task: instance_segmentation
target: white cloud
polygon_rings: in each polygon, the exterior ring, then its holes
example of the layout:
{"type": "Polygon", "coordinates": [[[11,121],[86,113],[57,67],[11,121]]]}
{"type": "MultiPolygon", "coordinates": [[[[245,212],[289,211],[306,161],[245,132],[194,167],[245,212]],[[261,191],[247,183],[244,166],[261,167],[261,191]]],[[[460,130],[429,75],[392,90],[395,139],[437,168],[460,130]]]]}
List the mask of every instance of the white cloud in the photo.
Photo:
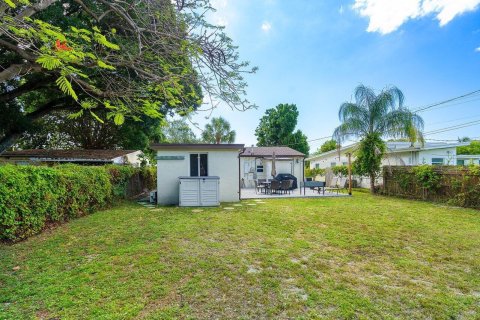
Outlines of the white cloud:
{"type": "Polygon", "coordinates": [[[341,16],[344,12],[344,8],[343,5],[341,5],[338,11],[341,16]]]}
{"type": "Polygon", "coordinates": [[[210,3],[212,7],[217,11],[211,13],[211,20],[215,25],[222,26],[229,26],[232,21],[236,19],[236,14],[234,8],[233,9],[228,0],[211,0],[210,3]]]}
{"type": "Polygon", "coordinates": [[[480,52],[480,47],[479,47],[475,49],[476,52],[480,52]]]}
{"type": "Polygon", "coordinates": [[[272,26],[269,22],[266,21],[262,23],[261,28],[264,32],[269,32],[271,30],[272,26]]]}
{"type": "Polygon", "coordinates": [[[409,20],[426,16],[431,14],[435,14],[440,26],[444,26],[460,14],[477,9],[478,5],[480,4],[480,0],[356,0],[352,8],[362,16],[369,18],[369,25],[367,29],[368,32],[378,32],[382,34],[387,34],[396,30],[403,24],[409,20]]]}

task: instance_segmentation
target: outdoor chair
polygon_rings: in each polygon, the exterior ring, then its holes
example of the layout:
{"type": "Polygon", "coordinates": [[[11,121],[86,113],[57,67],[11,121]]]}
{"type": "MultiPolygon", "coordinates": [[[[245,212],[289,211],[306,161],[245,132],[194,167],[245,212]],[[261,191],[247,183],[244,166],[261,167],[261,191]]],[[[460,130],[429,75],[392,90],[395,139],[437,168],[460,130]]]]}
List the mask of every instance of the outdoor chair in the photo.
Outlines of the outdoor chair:
{"type": "Polygon", "coordinates": [[[282,193],[286,193],[284,194],[288,193],[286,192],[290,193],[290,188],[292,187],[293,183],[293,181],[291,180],[283,180],[282,182],[281,180],[281,185],[280,185],[282,193]]]}
{"type": "Polygon", "coordinates": [[[336,176],[334,180],[332,179],[334,182],[335,183],[331,183],[330,186],[324,189],[330,192],[336,191],[338,196],[338,194],[341,188],[339,187],[338,182],[339,178],[337,177],[336,176]]]}
{"type": "Polygon", "coordinates": [[[255,192],[256,194],[259,190],[262,194],[262,190],[266,192],[266,186],[261,184],[261,183],[256,180],[254,180],[255,188],[255,192]]]}
{"type": "Polygon", "coordinates": [[[273,180],[271,181],[270,190],[272,194],[274,193],[278,193],[278,191],[281,191],[281,182],[277,180],[273,180]]]}

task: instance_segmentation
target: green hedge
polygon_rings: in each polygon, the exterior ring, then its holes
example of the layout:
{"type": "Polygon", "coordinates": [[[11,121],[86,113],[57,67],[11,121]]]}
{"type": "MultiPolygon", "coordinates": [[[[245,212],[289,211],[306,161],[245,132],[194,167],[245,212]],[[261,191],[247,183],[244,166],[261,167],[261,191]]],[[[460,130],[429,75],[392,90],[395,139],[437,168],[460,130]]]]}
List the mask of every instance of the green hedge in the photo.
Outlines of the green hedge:
{"type": "Polygon", "coordinates": [[[34,166],[19,166],[7,165],[0,167],[0,239],[6,241],[17,241],[38,233],[49,223],[63,222],[73,218],[85,215],[111,204],[115,197],[121,197],[125,195],[124,189],[130,177],[135,174],[139,174],[153,180],[154,174],[148,169],[139,169],[126,166],[116,166],[94,167],[70,165],[62,165],[54,167],[34,166]]]}

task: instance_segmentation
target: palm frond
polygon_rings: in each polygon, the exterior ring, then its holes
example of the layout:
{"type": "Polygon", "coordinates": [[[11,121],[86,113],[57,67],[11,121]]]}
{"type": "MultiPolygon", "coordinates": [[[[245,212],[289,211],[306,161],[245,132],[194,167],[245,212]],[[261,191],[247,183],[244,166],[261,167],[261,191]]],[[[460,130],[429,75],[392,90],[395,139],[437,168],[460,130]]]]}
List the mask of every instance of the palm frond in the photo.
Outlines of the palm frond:
{"type": "Polygon", "coordinates": [[[347,121],[350,119],[357,119],[365,121],[368,121],[368,110],[362,106],[354,103],[344,103],[340,106],[339,113],[339,120],[343,122],[347,121]]]}

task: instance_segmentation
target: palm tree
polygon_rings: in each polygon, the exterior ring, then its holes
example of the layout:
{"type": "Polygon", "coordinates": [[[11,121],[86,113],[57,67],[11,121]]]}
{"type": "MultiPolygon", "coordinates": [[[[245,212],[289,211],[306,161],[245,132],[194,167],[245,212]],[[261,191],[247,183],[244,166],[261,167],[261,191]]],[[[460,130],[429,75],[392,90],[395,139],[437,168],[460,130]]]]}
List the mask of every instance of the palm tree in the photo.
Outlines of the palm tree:
{"type": "Polygon", "coordinates": [[[217,144],[224,143],[233,143],[235,139],[236,133],[233,129],[232,131],[228,121],[221,117],[216,118],[212,118],[211,123],[207,124],[202,134],[202,138],[204,142],[209,143],[213,143],[217,144]]]}
{"type": "Polygon", "coordinates": [[[355,103],[346,102],[340,106],[339,117],[341,125],[335,129],[333,136],[337,141],[342,142],[351,137],[361,138],[358,162],[364,161],[368,163],[359,163],[360,171],[370,176],[372,193],[374,189],[375,178],[380,169],[380,164],[385,148],[385,144],[382,139],[389,138],[408,138],[412,144],[417,141],[423,142],[423,137],[422,133],[424,124],[423,119],[419,116],[403,106],[404,96],[401,90],[393,86],[382,90],[377,96],[374,90],[363,85],[359,85],[354,91],[355,103]],[[362,159],[359,158],[361,153],[362,159]]]}

